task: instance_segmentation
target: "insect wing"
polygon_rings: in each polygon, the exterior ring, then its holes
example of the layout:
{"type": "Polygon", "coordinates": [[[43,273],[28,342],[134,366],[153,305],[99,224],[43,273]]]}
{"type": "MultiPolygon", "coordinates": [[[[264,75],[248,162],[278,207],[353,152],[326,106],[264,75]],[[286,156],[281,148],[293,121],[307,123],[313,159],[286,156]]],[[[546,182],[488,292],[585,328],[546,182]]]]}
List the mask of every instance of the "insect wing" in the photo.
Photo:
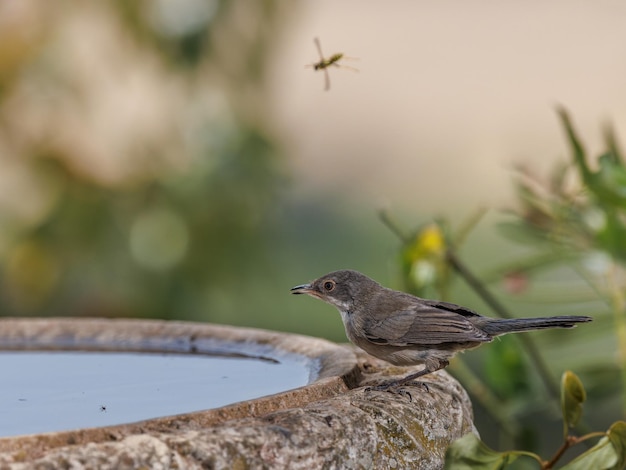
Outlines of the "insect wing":
{"type": "Polygon", "coordinates": [[[330,89],[330,77],[327,68],[325,68],[323,69],[325,80],[325,86],[324,90],[327,91],[330,89]]]}
{"type": "Polygon", "coordinates": [[[314,41],[315,45],[317,49],[320,59],[320,63],[323,63],[324,61],[324,57],[322,51],[320,42],[318,38],[316,37],[315,36],[314,41]]]}

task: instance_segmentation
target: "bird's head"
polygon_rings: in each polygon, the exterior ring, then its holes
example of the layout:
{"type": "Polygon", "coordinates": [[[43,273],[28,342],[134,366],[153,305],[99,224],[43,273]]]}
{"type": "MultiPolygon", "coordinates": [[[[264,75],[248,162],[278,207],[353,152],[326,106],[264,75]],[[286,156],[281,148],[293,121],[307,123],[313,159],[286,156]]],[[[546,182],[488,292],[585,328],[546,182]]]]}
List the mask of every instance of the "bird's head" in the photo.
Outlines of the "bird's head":
{"type": "Polygon", "coordinates": [[[339,270],[327,274],[309,283],[296,286],[291,289],[292,294],[306,294],[324,301],[334,306],[342,312],[351,311],[358,299],[368,298],[368,293],[380,288],[379,284],[366,276],[356,271],[350,270],[339,270]]]}

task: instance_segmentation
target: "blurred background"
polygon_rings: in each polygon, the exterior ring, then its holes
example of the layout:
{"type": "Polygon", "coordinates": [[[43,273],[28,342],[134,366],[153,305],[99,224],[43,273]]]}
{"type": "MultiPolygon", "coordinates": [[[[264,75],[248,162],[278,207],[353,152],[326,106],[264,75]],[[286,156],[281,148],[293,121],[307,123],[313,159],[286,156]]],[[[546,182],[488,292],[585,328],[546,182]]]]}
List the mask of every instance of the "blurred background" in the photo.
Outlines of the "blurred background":
{"type": "MultiPolygon", "coordinates": [[[[464,304],[493,317],[483,298],[446,266],[440,253],[454,241],[458,256],[515,315],[590,314],[597,321],[568,332],[542,332],[534,336],[555,382],[568,367],[580,375],[590,394],[588,427],[603,429],[624,414],[623,259],[607,246],[593,245],[594,235],[578,240],[524,238],[530,229],[549,231],[560,226],[554,211],[536,225],[542,201],[578,206],[579,223],[597,228],[597,199],[581,199],[586,181],[572,169],[571,146],[555,107],[565,105],[596,169],[595,157],[611,145],[606,130],[611,123],[619,137],[626,121],[625,4],[617,1],[492,2],[488,1],[384,2],[173,0],[91,2],[27,0],[4,0],[0,5],[0,310],[2,316],[70,316],[139,317],[203,321],[267,328],[346,341],[339,315],[328,305],[289,294],[289,288],[339,268],[357,268],[386,285],[464,304]],[[360,71],[330,67],[331,90],[325,92],[323,71],[304,67],[320,60],[312,38],[319,37],[325,57],[344,52],[341,62],[360,71]]],[[[551,451],[560,440],[559,412],[516,340],[505,340],[463,356],[464,384],[484,383],[492,392],[475,401],[478,430],[492,447],[516,446],[551,451]]],[[[621,231],[611,247],[620,251],[621,231]]]]}

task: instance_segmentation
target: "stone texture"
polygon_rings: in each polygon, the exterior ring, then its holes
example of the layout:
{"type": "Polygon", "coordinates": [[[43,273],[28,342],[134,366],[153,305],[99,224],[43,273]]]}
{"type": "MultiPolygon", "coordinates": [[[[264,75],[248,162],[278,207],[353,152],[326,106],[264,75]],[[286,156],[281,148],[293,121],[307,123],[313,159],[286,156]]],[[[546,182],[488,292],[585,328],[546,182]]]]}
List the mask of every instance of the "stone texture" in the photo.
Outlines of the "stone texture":
{"type": "Polygon", "coordinates": [[[180,417],[161,418],[131,425],[93,430],[98,434],[60,433],[0,440],[0,469],[123,469],[127,468],[166,469],[174,468],[205,469],[327,469],[406,468],[433,469],[442,468],[445,450],[452,441],[473,430],[471,405],[465,392],[456,381],[443,371],[424,377],[425,386],[419,384],[403,387],[406,393],[400,394],[368,390],[364,385],[417,369],[392,367],[361,352],[355,352],[359,373],[349,372],[340,377],[328,377],[308,386],[287,393],[301,396],[299,401],[280,400],[271,407],[254,408],[253,400],[237,415],[224,415],[222,419],[204,420],[191,414],[184,419],[180,417]],[[305,393],[310,388],[318,389],[316,393],[305,393]]]}

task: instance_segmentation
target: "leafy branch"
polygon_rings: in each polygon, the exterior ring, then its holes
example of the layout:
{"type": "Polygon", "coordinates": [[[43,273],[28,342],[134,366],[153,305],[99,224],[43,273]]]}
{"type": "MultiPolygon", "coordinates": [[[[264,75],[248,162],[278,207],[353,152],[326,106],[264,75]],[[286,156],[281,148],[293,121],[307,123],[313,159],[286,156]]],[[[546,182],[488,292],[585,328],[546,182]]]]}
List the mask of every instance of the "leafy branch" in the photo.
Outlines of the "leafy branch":
{"type": "Polygon", "coordinates": [[[453,443],[446,452],[445,468],[452,470],[489,470],[504,469],[520,457],[525,457],[535,460],[541,470],[553,470],[567,450],[591,439],[601,438],[595,445],[561,468],[563,470],[585,470],[592,469],[619,470],[626,467],[626,421],[615,421],[606,432],[594,432],[579,436],[572,435],[571,431],[578,423],[582,415],[582,406],[587,396],[581,381],[573,372],[565,371],[561,381],[561,403],[564,431],[563,443],[550,458],[545,459],[532,452],[517,450],[498,452],[488,447],[473,433],[467,434],[453,443]]]}
{"type": "Polygon", "coordinates": [[[611,308],[618,347],[616,362],[621,374],[623,412],[626,412],[626,348],[626,242],[626,164],[612,128],[605,131],[605,142],[606,150],[595,159],[595,169],[590,165],[588,155],[567,111],[559,107],[558,113],[567,137],[571,155],[571,163],[556,169],[547,182],[535,177],[526,169],[520,168],[516,184],[520,209],[513,211],[516,220],[501,225],[503,232],[511,238],[532,244],[541,251],[539,256],[517,263],[516,272],[527,274],[539,268],[559,265],[572,267],[611,308]],[[577,172],[579,185],[571,185],[570,170],[577,172]],[[591,264],[595,267],[585,268],[591,264]]]}

